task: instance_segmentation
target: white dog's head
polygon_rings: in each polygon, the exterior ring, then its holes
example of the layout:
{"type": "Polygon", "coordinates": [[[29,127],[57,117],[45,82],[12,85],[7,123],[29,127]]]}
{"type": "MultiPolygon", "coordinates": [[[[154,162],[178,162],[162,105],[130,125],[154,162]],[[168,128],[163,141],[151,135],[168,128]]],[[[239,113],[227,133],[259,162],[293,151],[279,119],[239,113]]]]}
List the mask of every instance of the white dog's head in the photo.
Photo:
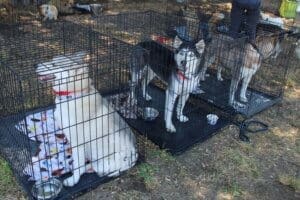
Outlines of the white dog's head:
{"type": "Polygon", "coordinates": [[[205,46],[204,40],[201,40],[197,42],[185,42],[180,39],[180,38],[176,37],[174,41],[173,46],[176,50],[175,57],[174,55],[177,69],[181,71],[186,75],[192,75],[196,73],[200,63],[203,52],[204,52],[205,46]]]}
{"type": "Polygon", "coordinates": [[[41,81],[50,81],[53,85],[53,89],[58,92],[61,91],[78,92],[88,88],[91,82],[90,83],[88,72],[89,74],[88,66],[87,62],[90,58],[88,54],[84,52],[80,52],[70,55],[60,56],[54,57],[51,61],[38,64],[36,71],[41,81]]]}

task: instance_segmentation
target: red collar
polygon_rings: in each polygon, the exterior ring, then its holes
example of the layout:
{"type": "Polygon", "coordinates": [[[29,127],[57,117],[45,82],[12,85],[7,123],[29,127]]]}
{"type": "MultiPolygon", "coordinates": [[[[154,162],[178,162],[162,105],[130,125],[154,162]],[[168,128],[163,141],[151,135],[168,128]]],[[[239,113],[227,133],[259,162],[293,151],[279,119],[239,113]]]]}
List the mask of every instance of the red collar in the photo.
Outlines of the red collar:
{"type": "Polygon", "coordinates": [[[57,91],[53,90],[54,94],[58,96],[69,96],[73,93],[75,92],[65,91],[57,91]]]}
{"type": "Polygon", "coordinates": [[[179,78],[179,79],[185,81],[183,80],[188,80],[188,79],[182,71],[178,70],[177,69],[177,74],[179,78]]]}
{"type": "Polygon", "coordinates": [[[85,89],[73,91],[57,91],[53,90],[54,94],[57,96],[69,96],[76,95],[76,93],[81,93],[86,90],[88,89],[86,87],[85,89]]]}

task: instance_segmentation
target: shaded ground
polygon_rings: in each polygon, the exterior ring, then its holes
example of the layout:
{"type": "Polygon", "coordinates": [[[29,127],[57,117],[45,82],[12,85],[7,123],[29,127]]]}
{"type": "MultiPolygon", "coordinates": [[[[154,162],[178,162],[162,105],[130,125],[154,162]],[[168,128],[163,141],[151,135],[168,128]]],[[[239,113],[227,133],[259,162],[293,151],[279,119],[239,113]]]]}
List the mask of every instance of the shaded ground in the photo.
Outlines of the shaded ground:
{"type": "MultiPolygon", "coordinates": [[[[300,136],[299,132],[300,124],[300,70],[298,66],[299,62],[292,58],[292,67],[290,71],[283,102],[254,117],[268,123],[270,128],[267,132],[250,135],[252,143],[248,144],[240,142],[238,138],[238,129],[234,126],[228,127],[206,142],[196,145],[190,150],[179,156],[174,157],[158,149],[151,142],[147,142],[146,161],[132,169],[127,174],[97,188],[78,198],[79,199],[97,199],[101,200],[118,199],[165,199],[169,200],[194,199],[270,199],[274,200],[289,199],[300,199],[300,136]]],[[[20,189],[15,182],[5,162],[0,159],[0,177],[5,177],[0,179],[0,199],[17,199],[24,198],[20,189]]]]}

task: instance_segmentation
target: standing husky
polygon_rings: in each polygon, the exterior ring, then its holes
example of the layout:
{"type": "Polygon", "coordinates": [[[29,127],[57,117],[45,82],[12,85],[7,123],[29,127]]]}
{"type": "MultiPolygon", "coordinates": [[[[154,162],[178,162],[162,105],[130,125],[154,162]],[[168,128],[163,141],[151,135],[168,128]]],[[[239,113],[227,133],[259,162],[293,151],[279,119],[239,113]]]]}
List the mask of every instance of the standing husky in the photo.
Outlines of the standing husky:
{"type": "Polygon", "coordinates": [[[57,20],[58,15],[58,11],[56,7],[54,5],[44,4],[39,7],[39,12],[42,17],[44,17],[43,20],[43,21],[50,20],[57,20]]]}
{"type": "Polygon", "coordinates": [[[203,39],[198,42],[185,42],[176,37],[173,44],[174,52],[164,46],[153,41],[140,42],[134,49],[132,54],[130,68],[131,66],[132,84],[133,84],[132,91],[134,97],[134,87],[140,78],[140,74],[147,76],[143,78],[142,85],[143,95],[146,100],[151,100],[151,96],[146,92],[146,88],[149,83],[154,77],[158,76],[159,78],[167,83],[167,85],[164,118],[167,131],[172,132],[177,132],[172,122],[172,117],[175,101],[179,95],[179,98],[176,110],[177,114],[177,119],[182,122],[186,122],[189,120],[187,116],[183,115],[183,110],[190,93],[194,91],[198,85],[199,79],[199,67],[202,55],[204,51],[205,45],[203,39]]]}
{"type": "Polygon", "coordinates": [[[99,176],[117,176],[121,172],[130,168],[136,163],[137,157],[136,142],[135,137],[131,130],[122,118],[98,92],[94,87],[89,77],[87,64],[85,63],[88,58],[87,54],[81,52],[75,54],[55,57],[49,62],[38,64],[37,72],[41,80],[52,80],[53,90],[56,95],[55,103],[56,107],[54,114],[55,121],[65,134],[72,148],[73,164],[73,175],[63,181],[65,186],[72,186],[78,183],[81,175],[86,172],[87,167],[84,163],[89,160],[93,169],[97,172],[99,176]]]}
{"type": "Polygon", "coordinates": [[[207,50],[205,56],[205,62],[203,67],[201,71],[201,81],[205,81],[206,72],[207,68],[211,65],[216,62],[218,66],[217,75],[217,79],[220,81],[224,81],[221,74],[222,68],[226,67],[231,69],[231,82],[229,94],[229,105],[235,107],[233,108],[243,107],[244,105],[235,100],[235,94],[238,89],[238,87],[241,80],[242,84],[240,92],[240,101],[245,103],[249,101],[246,96],[247,89],[250,82],[253,76],[262,65],[262,60],[271,57],[276,58],[281,51],[280,42],[283,35],[270,33],[270,34],[259,35],[256,37],[256,41],[257,47],[256,47],[249,43],[237,44],[231,44],[234,43],[233,39],[226,35],[220,34],[216,34],[213,39],[211,43],[207,46],[207,50]]]}

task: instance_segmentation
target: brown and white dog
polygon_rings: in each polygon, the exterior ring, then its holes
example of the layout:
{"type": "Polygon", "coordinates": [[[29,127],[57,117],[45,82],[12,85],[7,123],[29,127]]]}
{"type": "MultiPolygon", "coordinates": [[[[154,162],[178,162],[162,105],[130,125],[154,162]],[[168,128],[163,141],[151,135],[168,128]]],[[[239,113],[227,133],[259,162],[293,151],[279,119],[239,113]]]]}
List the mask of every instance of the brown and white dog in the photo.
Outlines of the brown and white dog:
{"type": "Polygon", "coordinates": [[[57,20],[58,15],[58,11],[56,7],[54,5],[44,4],[40,6],[39,7],[39,14],[43,17],[43,21],[50,20],[57,20]]]}
{"type": "Polygon", "coordinates": [[[253,76],[261,66],[262,60],[266,59],[270,57],[276,58],[281,51],[280,44],[280,39],[281,35],[272,33],[268,34],[261,34],[257,33],[256,43],[257,47],[255,47],[249,43],[235,44],[238,43],[228,36],[221,34],[215,34],[214,38],[213,38],[211,43],[207,47],[207,51],[205,57],[205,62],[203,67],[201,71],[200,80],[204,81],[205,79],[207,68],[214,63],[218,64],[217,65],[217,78],[219,81],[223,81],[222,77],[221,72],[224,67],[231,69],[231,82],[229,94],[229,105],[233,106],[234,108],[244,106],[244,105],[235,100],[235,94],[238,88],[240,81],[242,81],[242,84],[240,92],[240,101],[245,103],[249,101],[246,96],[246,92],[249,84],[253,76]]]}

